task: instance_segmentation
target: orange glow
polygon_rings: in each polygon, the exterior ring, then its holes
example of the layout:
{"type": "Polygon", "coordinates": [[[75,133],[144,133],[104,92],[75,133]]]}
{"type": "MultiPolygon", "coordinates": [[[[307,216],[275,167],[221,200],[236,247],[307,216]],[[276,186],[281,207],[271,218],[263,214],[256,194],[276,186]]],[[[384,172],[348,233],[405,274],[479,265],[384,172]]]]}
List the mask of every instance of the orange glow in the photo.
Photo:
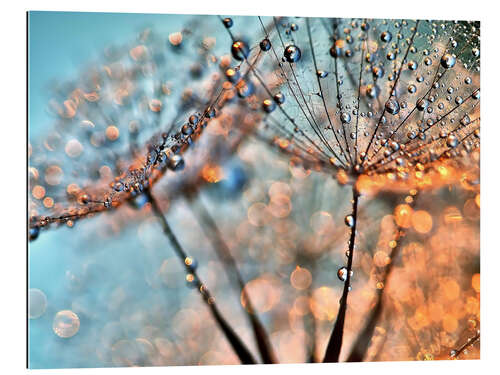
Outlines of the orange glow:
{"type": "Polygon", "coordinates": [[[317,320],[323,320],[332,321],[336,317],[339,305],[338,302],[340,295],[332,289],[328,287],[325,286],[315,289],[310,300],[310,308],[317,320]]]}
{"type": "Polygon", "coordinates": [[[444,222],[447,224],[457,223],[461,221],[463,219],[462,215],[460,211],[457,207],[453,206],[449,206],[444,209],[443,218],[444,216],[444,222]]]}
{"type": "Polygon", "coordinates": [[[216,183],[220,181],[224,176],[222,168],[218,165],[212,164],[208,164],[203,167],[203,168],[201,172],[202,178],[206,181],[210,183],[216,183]]]}
{"type": "MultiPolygon", "coordinates": [[[[343,170],[339,170],[336,177],[339,184],[344,185],[348,183],[349,181],[349,177],[345,171],[343,170]]],[[[359,191],[359,186],[358,189],[359,191]]]]}
{"type": "Polygon", "coordinates": [[[45,197],[43,201],[44,206],[48,208],[50,208],[54,206],[54,200],[50,197],[45,197]]]}
{"type": "Polygon", "coordinates": [[[177,46],[181,44],[183,39],[183,36],[181,32],[176,32],[169,34],[169,38],[168,36],[169,41],[173,46],[177,46]]]}
{"type": "Polygon", "coordinates": [[[481,274],[477,273],[473,275],[472,279],[471,284],[475,291],[478,293],[480,292],[480,275],[481,274]]]}
{"type": "Polygon", "coordinates": [[[440,288],[444,297],[448,300],[450,301],[454,300],[458,298],[460,293],[460,288],[458,284],[455,280],[450,278],[445,278],[447,279],[442,280],[440,284],[440,288]]]}
{"type": "Polygon", "coordinates": [[[44,187],[40,185],[37,185],[33,187],[32,192],[33,197],[37,199],[42,199],[45,195],[45,189],[44,187]]]}
{"type": "Polygon", "coordinates": [[[415,230],[419,233],[424,234],[429,232],[432,228],[433,224],[433,220],[430,214],[426,211],[422,210],[414,211],[414,212],[412,216],[412,224],[415,230]]]}
{"type": "Polygon", "coordinates": [[[458,327],[458,322],[456,318],[452,315],[450,314],[446,314],[443,319],[443,322],[442,322],[444,330],[450,333],[453,333],[458,327]]]}
{"type": "Polygon", "coordinates": [[[390,263],[390,259],[385,251],[378,251],[374,254],[373,258],[374,264],[378,267],[383,267],[390,263]]]}
{"type": "Polygon", "coordinates": [[[402,227],[403,228],[409,228],[411,225],[411,215],[412,217],[413,210],[409,205],[405,204],[400,204],[395,208],[394,213],[395,220],[398,226],[402,227]]]}
{"type": "Polygon", "coordinates": [[[109,125],[106,129],[106,137],[111,141],[115,141],[119,136],[119,129],[114,125],[109,125]]]}

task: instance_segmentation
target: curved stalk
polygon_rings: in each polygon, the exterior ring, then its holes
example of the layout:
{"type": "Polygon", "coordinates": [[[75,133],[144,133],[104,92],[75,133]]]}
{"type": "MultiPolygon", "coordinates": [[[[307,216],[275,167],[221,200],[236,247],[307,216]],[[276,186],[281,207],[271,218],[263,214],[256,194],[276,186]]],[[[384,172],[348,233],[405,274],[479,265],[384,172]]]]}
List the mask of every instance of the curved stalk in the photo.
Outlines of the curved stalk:
{"type": "Polygon", "coordinates": [[[202,222],[200,223],[203,230],[210,241],[219,259],[224,265],[229,278],[234,280],[237,284],[242,297],[246,302],[246,307],[244,310],[251,324],[255,338],[263,363],[268,364],[277,363],[276,357],[273,351],[269,337],[256,312],[252,304],[249,296],[245,288],[245,284],[234,259],[227,244],[224,240],[215,221],[199,198],[194,206],[196,207],[191,206],[195,214],[202,222]]]}
{"type": "Polygon", "coordinates": [[[179,242],[177,238],[173,232],[157,202],[152,195],[148,188],[144,193],[151,204],[154,215],[159,218],[163,231],[167,237],[174,251],[185,267],[187,274],[193,277],[193,283],[197,288],[219,327],[223,332],[233,349],[239,358],[242,364],[257,364],[251,353],[233,329],[222,315],[215,304],[215,300],[205,285],[201,281],[197,274],[195,269],[185,262],[188,257],[179,242]]]}

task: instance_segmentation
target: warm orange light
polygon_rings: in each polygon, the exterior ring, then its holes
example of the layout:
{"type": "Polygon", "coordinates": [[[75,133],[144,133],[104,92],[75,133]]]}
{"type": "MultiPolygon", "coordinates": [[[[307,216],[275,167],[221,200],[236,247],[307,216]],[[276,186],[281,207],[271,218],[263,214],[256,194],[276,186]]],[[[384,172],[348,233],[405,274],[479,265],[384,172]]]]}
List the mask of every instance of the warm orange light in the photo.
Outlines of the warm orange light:
{"type": "Polygon", "coordinates": [[[475,291],[479,293],[480,291],[480,275],[481,274],[477,273],[473,275],[472,279],[471,284],[475,291]]]}
{"type": "Polygon", "coordinates": [[[411,218],[413,211],[413,209],[407,204],[400,204],[395,208],[394,213],[395,220],[398,226],[402,227],[403,228],[409,228],[411,225],[411,218]]]}
{"type": "Polygon", "coordinates": [[[45,189],[44,187],[40,185],[37,185],[33,187],[32,192],[32,196],[37,199],[42,199],[45,195],[45,189]]]}
{"type": "Polygon", "coordinates": [[[222,168],[218,165],[212,164],[208,164],[203,167],[201,174],[203,179],[208,182],[211,183],[216,183],[223,179],[223,172],[222,168]]]}
{"type": "Polygon", "coordinates": [[[106,129],[106,137],[111,141],[115,141],[119,136],[119,130],[116,126],[112,125],[109,125],[106,129]]]}
{"type": "Polygon", "coordinates": [[[433,224],[433,220],[430,214],[426,211],[422,210],[417,210],[419,211],[414,211],[411,221],[414,228],[418,233],[424,234],[429,232],[432,228],[433,224]]]}

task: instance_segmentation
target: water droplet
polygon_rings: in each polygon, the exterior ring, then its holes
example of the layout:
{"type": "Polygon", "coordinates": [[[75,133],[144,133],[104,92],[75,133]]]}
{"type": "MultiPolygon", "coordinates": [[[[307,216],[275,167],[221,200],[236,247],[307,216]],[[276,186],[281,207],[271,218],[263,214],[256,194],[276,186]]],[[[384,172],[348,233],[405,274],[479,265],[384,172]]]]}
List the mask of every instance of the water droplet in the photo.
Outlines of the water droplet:
{"type": "Polygon", "coordinates": [[[274,111],[276,107],[276,102],[273,100],[269,99],[265,99],[262,104],[262,105],[263,110],[267,113],[270,113],[274,111]]]}
{"type": "Polygon", "coordinates": [[[372,68],[372,73],[375,79],[376,78],[382,78],[384,74],[384,70],[383,68],[379,66],[376,66],[372,68]]]}
{"type": "Polygon", "coordinates": [[[207,107],[204,113],[204,115],[205,117],[211,119],[209,118],[214,118],[216,115],[216,109],[214,107],[210,106],[208,107],[207,107]]]}
{"type": "Polygon", "coordinates": [[[351,228],[353,227],[355,223],[355,220],[352,214],[346,216],[344,221],[345,221],[346,226],[350,227],[351,228]]]}
{"type": "Polygon", "coordinates": [[[184,124],[181,129],[182,134],[187,135],[191,135],[193,132],[193,128],[188,124],[184,124]]]}
{"type": "Polygon", "coordinates": [[[348,275],[347,269],[346,267],[342,267],[338,269],[337,274],[338,277],[340,281],[345,282],[347,278],[347,273],[348,275]]]}
{"type": "Polygon", "coordinates": [[[194,274],[190,273],[186,275],[186,283],[189,288],[198,288],[198,280],[194,274]]]}
{"type": "Polygon", "coordinates": [[[168,165],[167,165],[169,169],[174,171],[181,170],[183,169],[185,164],[184,161],[184,160],[181,155],[176,154],[171,157],[168,162],[168,165]]]}
{"type": "Polygon", "coordinates": [[[192,271],[196,270],[198,263],[193,257],[189,256],[185,258],[184,262],[186,266],[187,267],[192,271]]]}
{"type": "Polygon", "coordinates": [[[317,72],[316,73],[319,78],[324,78],[328,76],[328,72],[321,70],[317,70],[317,72]]]}
{"type": "Polygon", "coordinates": [[[446,140],[446,143],[448,147],[453,148],[457,147],[458,143],[458,139],[454,134],[449,134],[446,140]]]}
{"type": "Polygon", "coordinates": [[[427,99],[423,98],[417,101],[416,106],[419,111],[423,111],[428,107],[429,103],[427,99]]]}
{"type": "Polygon", "coordinates": [[[293,45],[290,45],[285,48],[284,55],[285,59],[290,63],[294,63],[299,61],[301,57],[301,51],[297,46],[293,45]]]}
{"type": "Polygon", "coordinates": [[[229,29],[230,28],[233,26],[233,20],[230,18],[224,18],[222,21],[225,27],[229,29]]]}
{"type": "Polygon", "coordinates": [[[346,124],[350,122],[351,121],[351,117],[349,113],[345,112],[343,112],[340,117],[343,124],[346,124]]]}
{"type": "Polygon", "coordinates": [[[237,93],[238,97],[242,98],[246,98],[253,94],[255,91],[254,84],[250,81],[242,81],[244,80],[240,81],[236,87],[237,87],[237,93]]]}
{"type": "Polygon", "coordinates": [[[248,56],[249,52],[249,49],[247,45],[242,41],[235,41],[232,45],[231,50],[233,57],[237,60],[241,61],[245,60],[248,56]]]}
{"type": "Polygon", "coordinates": [[[266,38],[262,40],[259,45],[260,45],[261,50],[265,52],[266,51],[270,50],[271,47],[271,43],[269,39],[266,38]]]}
{"type": "Polygon", "coordinates": [[[394,115],[400,112],[400,106],[397,100],[391,98],[386,102],[385,107],[386,111],[391,114],[394,115]]]}
{"type": "Polygon", "coordinates": [[[392,36],[391,32],[387,31],[383,31],[380,37],[383,42],[390,42],[392,40],[392,36]]]}
{"type": "Polygon", "coordinates": [[[197,124],[199,120],[198,116],[194,114],[190,116],[188,122],[189,120],[189,123],[193,125],[197,125],[197,124]]]}
{"type": "Polygon", "coordinates": [[[413,71],[417,69],[418,67],[418,66],[417,62],[413,61],[410,61],[408,64],[408,69],[412,70],[413,71]]]}
{"type": "Polygon", "coordinates": [[[443,55],[441,59],[441,64],[444,68],[448,69],[453,68],[456,62],[456,57],[453,55],[448,53],[444,55],[443,55]]]}
{"type": "Polygon", "coordinates": [[[241,76],[239,71],[238,69],[228,68],[225,73],[227,79],[232,83],[237,83],[240,79],[241,76]]]}
{"type": "Polygon", "coordinates": [[[460,121],[461,125],[465,126],[469,124],[470,124],[471,121],[469,116],[466,114],[460,121]]]}
{"type": "Polygon", "coordinates": [[[58,337],[65,338],[69,338],[75,335],[78,331],[80,327],[80,321],[78,316],[73,311],[67,310],[62,310],[57,313],[54,318],[53,323],[53,330],[58,337]]]}
{"type": "Polygon", "coordinates": [[[123,183],[119,181],[118,181],[114,183],[113,188],[115,191],[119,192],[123,191],[124,187],[123,183]]]}
{"type": "Polygon", "coordinates": [[[29,240],[32,241],[36,239],[38,237],[39,233],[39,227],[33,227],[29,228],[29,240]]]}
{"type": "Polygon", "coordinates": [[[280,105],[284,103],[285,102],[285,98],[284,94],[280,93],[276,93],[273,98],[276,103],[280,105]]]}
{"type": "Polygon", "coordinates": [[[366,88],[366,95],[369,97],[373,99],[377,98],[380,92],[380,90],[378,86],[373,84],[368,84],[366,88]]]}

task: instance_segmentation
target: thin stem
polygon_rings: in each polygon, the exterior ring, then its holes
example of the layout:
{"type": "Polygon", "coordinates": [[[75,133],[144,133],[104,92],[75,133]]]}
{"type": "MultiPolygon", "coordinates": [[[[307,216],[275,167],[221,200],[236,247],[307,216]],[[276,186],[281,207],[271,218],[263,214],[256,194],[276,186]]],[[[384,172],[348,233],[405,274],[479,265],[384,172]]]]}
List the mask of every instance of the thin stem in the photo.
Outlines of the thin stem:
{"type": "Polygon", "coordinates": [[[221,262],[225,265],[224,269],[227,273],[230,279],[234,279],[237,283],[242,297],[246,302],[246,308],[244,308],[245,313],[251,324],[257,345],[264,364],[272,364],[277,362],[270,340],[266,331],[256,313],[249,296],[245,288],[245,284],[234,259],[227,244],[224,240],[215,221],[201,200],[199,198],[193,208],[193,212],[197,215],[201,222],[201,226],[206,235],[211,242],[212,246],[221,262]]]}
{"type": "Polygon", "coordinates": [[[332,332],[329,341],[323,362],[338,362],[342,344],[343,338],[345,318],[347,307],[347,301],[350,288],[350,284],[355,242],[358,210],[359,193],[356,188],[355,183],[352,188],[352,223],[349,244],[349,249],[347,265],[347,272],[346,279],[344,283],[343,293],[340,302],[339,312],[332,332]]]}
{"type": "Polygon", "coordinates": [[[196,272],[195,268],[190,266],[186,261],[187,257],[186,253],[180,244],[167,221],[160,207],[148,188],[144,193],[150,202],[154,214],[159,219],[163,230],[176,254],[185,267],[187,274],[193,277],[192,281],[200,293],[213,316],[240,360],[242,364],[256,364],[255,360],[250,352],[234,330],[221,314],[216,305],[215,300],[205,285],[201,281],[196,272]]]}
{"type": "Polygon", "coordinates": [[[371,310],[364,327],[358,336],[346,361],[349,362],[361,362],[365,356],[374,333],[375,328],[382,314],[383,306],[383,300],[384,292],[387,287],[388,280],[392,270],[395,258],[398,256],[401,247],[400,234],[403,228],[398,226],[397,229],[396,239],[397,239],[396,245],[392,250],[389,256],[390,261],[386,268],[384,276],[382,280],[383,286],[381,289],[377,289],[375,306],[371,310]]]}
{"type": "Polygon", "coordinates": [[[480,338],[480,334],[479,332],[473,337],[468,339],[466,343],[465,343],[459,348],[455,350],[452,350],[452,352],[449,357],[456,358],[461,354],[469,347],[475,344],[480,338]]]}
{"type": "MultiPolygon", "coordinates": [[[[317,328],[316,319],[314,314],[308,314],[303,317],[308,319],[305,324],[309,323],[310,334],[311,340],[310,350],[308,354],[308,363],[314,363],[319,362],[316,354],[317,344],[317,328]]],[[[311,300],[312,298],[312,292],[313,282],[308,289],[308,299],[311,300]]],[[[314,267],[314,263],[310,265],[312,267],[311,271],[314,271],[314,267]]],[[[314,275],[314,272],[310,273],[314,275]]]]}

